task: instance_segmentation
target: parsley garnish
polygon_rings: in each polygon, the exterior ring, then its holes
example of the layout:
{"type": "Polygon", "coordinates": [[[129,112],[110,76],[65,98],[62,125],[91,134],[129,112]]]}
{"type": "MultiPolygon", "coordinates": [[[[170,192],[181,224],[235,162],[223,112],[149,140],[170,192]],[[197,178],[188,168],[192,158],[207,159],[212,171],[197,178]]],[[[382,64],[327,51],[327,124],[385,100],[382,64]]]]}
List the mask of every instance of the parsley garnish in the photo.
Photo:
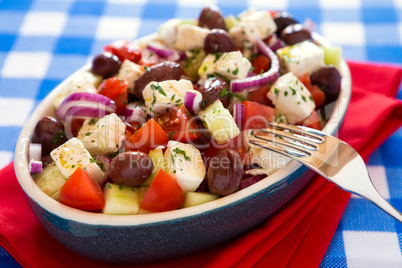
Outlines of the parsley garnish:
{"type": "Polygon", "coordinates": [[[169,132],[168,135],[169,140],[173,140],[173,135],[177,132],[175,131],[171,131],[173,132],[169,132]]]}
{"type": "Polygon", "coordinates": [[[92,119],[88,122],[89,125],[93,125],[99,120],[95,119],[92,119]]]}
{"type": "Polygon", "coordinates": [[[239,70],[238,66],[232,73],[233,75],[237,75],[239,71],[239,70]]]}
{"type": "Polygon", "coordinates": [[[59,130],[58,132],[57,130],[56,136],[53,140],[54,145],[55,144],[59,142],[59,141],[64,139],[66,138],[65,133],[65,131],[63,130],[59,130]]]}
{"type": "Polygon", "coordinates": [[[186,155],[186,151],[182,150],[178,148],[176,148],[172,150],[177,154],[181,154],[183,155],[185,160],[190,161],[191,159],[190,157],[186,155]]]}
{"type": "Polygon", "coordinates": [[[166,97],[167,96],[163,89],[160,85],[159,83],[155,83],[149,87],[151,87],[151,89],[156,90],[158,90],[159,93],[166,97]]]}
{"type": "Polygon", "coordinates": [[[88,132],[84,135],[86,136],[90,136],[91,134],[92,133],[88,132]]]}

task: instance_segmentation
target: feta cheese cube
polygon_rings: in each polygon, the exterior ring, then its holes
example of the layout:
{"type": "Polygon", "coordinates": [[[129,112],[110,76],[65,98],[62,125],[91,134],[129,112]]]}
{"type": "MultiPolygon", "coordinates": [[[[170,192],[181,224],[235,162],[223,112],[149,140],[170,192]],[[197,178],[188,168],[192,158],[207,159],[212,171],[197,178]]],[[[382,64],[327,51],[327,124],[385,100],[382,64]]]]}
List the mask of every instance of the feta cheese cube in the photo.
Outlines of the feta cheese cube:
{"type": "Polygon", "coordinates": [[[116,77],[127,82],[128,83],[128,87],[127,91],[130,93],[134,94],[134,83],[145,71],[144,67],[133,62],[129,60],[125,59],[122,64],[120,69],[116,77]]]}
{"type": "Polygon", "coordinates": [[[211,32],[211,30],[199,27],[199,26],[188,24],[182,24],[177,27],[177,35],[175,43],[175,48],[179,50],[190,50],[204,47],[204,40],[207,35],[211,32]]]}
{"type": "Polygon", "coordinates": [[[219,54],[218,53],[212,54],[208,54],[204,60],[201,66],[198,70],[199,75],[201,79],[207,79],[208,75],[218,74],[225,77],[230,80],[235,79],[239,79],[246,78],[249,71],[251,67],[251,63],[244,57],[240,51],[231,52],[219,54]]]}
{"type": "Polygon", "coordinates": [[[117,115],[113,113],[97,120],[95,119],[89,119],[85,120],[81,128],[78,133],[77,138],[81,140],[87,150],[93,155],[104,155],[116,152],[118,151],[124,139],[125,135],[126,126],[122,121],[117,115]]]}
{"type": "Polygon", "coordinates": [[[198,114],[202,121],[204,125],[208,128],[211,133],[212,137],[215,139],[218,144],[222,144],[227,142],[231,139],[237,136],[240,132],[232,116],[228,110],[224,108],[220,100],[217,100],[203,110],[201,110],[198,114]]]}
{"type": "Polygon", "coordinates": [[[271,86],[270,90],[267,94],[267,96],[273,103],[278,111],[284,114],[290,124],[294,124],[299,122],[308,117],[315,108],[315,104],[313,99],[309,91],[298,79],[293,73],[287,73],[287,74],[280,76],[275,83],[271,86]]]}
{"type": "Polygon", "coordinates": [[[180,25],[184,24],[188,24],[197,25],[197,22],[194,20],[186,20],[180,19],[174,18],[176,19],[171,19],[162,24],[161,25],[158,30],[158,34],[161,40],[163,40],[164,44],[168,47],[170,48],[174,48],[177,36],[177,27],[180,25]]]}
{"type": "Polygon", "coordinates": [[[194,89],[190,80],[182,79],[178,81],[174,80],[168,80],[161,82],[150,82],[144,89],[142,93],[144,99],[148,114],[152,116],[157,115],[161,115],[167,113],[171,109],[175,107],[181,106],[184,102],[184,98],[187,91],[194,89]]]}
{"type": "Polygon", "coordinates": [[[63,144],[53,150],[50,155],[55,162],[61,173],[66,177],[71,176],[78,167],[80,167],[87,171],[88,175],[94,180],[100,184],[102,183],[105,178],[105,174],[103,172],[99,167],[96,162],[85,148],[83,143],[77,138],[72,138],[63,144]]]}
{"type": "Polygon", "coordinates": [[[254,169],[248,170],[244,173],[254,176],[257,175],[269,175],[278,170],[285,167],[289,163],[291,159],[269,150],[264,149],[248,142],[252,139],[255,131],[248,130],[241,133],[244,135],[245,147],[248,148],[249,155],[248,160],[248,165],[255,164],[259,165],[262,169],[254,169]]]}
{"type": "Polygon", "coordinates": [[[55,109],[57,110],[65,98],[71,94],[78,92],[82,92],[97,93],[97,86],[102,82],[103,78],[90,72],[85,70],[81,70],[73,75],[71,79],[61,84],[62,90],[60,90],[60,94],[56,97],[53,104],[55,109]]]}
{"type": "Polygon", "coordinates": [[[229,31],[229,33],[237,47],[242,47],[249,42],[254,43],[255,38],[264,39],[276,31],[277,27],[269,12],[267,11],[259,11],[249,10],[244,12],[239,15],[240,22],[233,26],[229,31]]]}
{"type": "Polygon", "coordinates": [[[282,70],[284,72],[292,72],[295,76],[300,77],[306,73],[311,74],[321,68],[325,66],[324,59],[324,50],[310,41],[303,41],[303,42],[290,46],[279,49],[276,52],[280,61],[282,70]]]}
{"type": "Polygon", "coordinates": [[[199,186],[205,177],[206,171],[201,155],[198,149],[192,145],[174,141],[169,141],[164,156],[167,162],[166,168],[166,172],[176,178],[178,183],[184,192],[194,192],[199,186]]]}

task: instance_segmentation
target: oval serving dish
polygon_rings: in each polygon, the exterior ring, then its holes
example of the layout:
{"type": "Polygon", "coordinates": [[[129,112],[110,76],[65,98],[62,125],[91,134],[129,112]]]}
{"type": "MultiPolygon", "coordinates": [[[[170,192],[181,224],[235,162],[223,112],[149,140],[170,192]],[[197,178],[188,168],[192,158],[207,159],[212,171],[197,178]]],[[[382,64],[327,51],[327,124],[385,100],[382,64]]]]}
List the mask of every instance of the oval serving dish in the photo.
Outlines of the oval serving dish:
{"type": "MultiPolygon", "coordinates": [[[[314,172],[296,162],[292,161],[284,168],[277,171],[265,179],[243,190],[230,195],[198,206],[166,212],[151,214],[119,216],[100,214],[82,211],[68,207],[52,199],[38,188],[28,170],[28,149],[36,123],[45,115],[54,115],[53,101],[64,84],[75,75],[73,74],[49,94],[35,110],[24,127],[17,142],[15,154],[15,170],[20,184],[26,195],[30,207],[45,229],[60,242],[70,249],[86,257],[100,261],[127,264],[137,264],[161,261],[186,255],[226,241],[248,231],[270,217],[295,197],[314,176],[314,172]]],[[[351,94],[351,81],[349,69],[343,59],[341,65],[342,84],[338,101],[326,109],[328,121],[323,131],[335,135],[345,115],[351,94]]],[[[328,46],[329,44],[322,36],[312,34],[316,43],[328,46]]],[[[82,67],[89,70],[89,65],[82,67]]]]}

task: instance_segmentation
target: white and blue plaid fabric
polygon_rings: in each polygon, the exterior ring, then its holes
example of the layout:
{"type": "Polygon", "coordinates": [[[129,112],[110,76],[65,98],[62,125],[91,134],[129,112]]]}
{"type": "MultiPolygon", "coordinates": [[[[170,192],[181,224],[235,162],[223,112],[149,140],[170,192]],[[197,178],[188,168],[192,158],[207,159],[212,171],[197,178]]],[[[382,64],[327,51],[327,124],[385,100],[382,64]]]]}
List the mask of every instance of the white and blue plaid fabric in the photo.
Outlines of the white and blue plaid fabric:
{"type": "MultiPolygon", "coordinates": [[[[287,10],[302,22],[308,17],[316,23],[316,30],[335,44],[343,47],[344,57],[351,60],[364,60],[402,64],[402,0],[245,0],[241,1],[229,0],[136,0],[85,0],[0,0],[0,168],[12,161],[16,141],[24,123],[40,101],[61,81],[102,51],[103,46],[114,40],[121,39],[129,40],[155,32],[161,23],[172,17],[198,17],[200,11],[203,6],[213,4],[218,5],[225,15],[236,14],[249,7],[261,8],[273,10],[287,10]]],[[[370,203],[354,196],[350,201],[335,235],[322,262],[321,267],[402,267],[402,224],[396,222],[370,203]]],[[[375,152],[369,161],[369,170],[382,195],[402,212],[402,128],[375,152]]],[[[0,267],[19,267],[18,263],[4,250],[0,247],[0,267]]]]}

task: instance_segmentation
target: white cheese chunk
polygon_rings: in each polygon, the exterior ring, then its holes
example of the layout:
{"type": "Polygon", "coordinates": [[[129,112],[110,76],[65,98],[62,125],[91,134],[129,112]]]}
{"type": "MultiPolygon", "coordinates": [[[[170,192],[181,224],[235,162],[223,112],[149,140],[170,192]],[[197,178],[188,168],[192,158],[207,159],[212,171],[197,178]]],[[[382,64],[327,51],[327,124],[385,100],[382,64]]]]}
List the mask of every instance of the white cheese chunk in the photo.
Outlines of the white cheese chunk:
{"type": "Polygon", "coordinates": [[[77,138],[81,140],[87,150],[93,155],[104,155],[116,152],[118,151],[124,139],[125,135],[126,126],[123,122],[117,115],[113,113],[97,120],[95,119],[89,119],[85,120],[81,128],[78,133],[77,138]]]}
{"type": "Polygon", "coordinates": [[[237,136],[240,132],[232,116],[228,110],[224,108],[220,100],[217,100],[211,104],[203,110],[201,110],[198,114],[202,121],[204,125],[208,128],[211,133],[212,137],[215,139],[218,144],[222,144],[228,142],[233,138],[237,136]]]}
{"type": "Polygon", "coordinates": [[[294,124],[299,122],[308,117],[315,108],[315,104],[313,99],[309,91],[298,79],[293,73],[287,73],[287,74],[280,76],[275,83],[271,86],[270,90],[267,94],[267,96],[273,103],[278,111],[284,114],[290,124],[294,124]]]}
{"type": "Polygon", "coordinates": [[[249,142],[250,139],[253,139],[254,131],[248,130],[241,133],[244,135],[245,147],[248,148],[249,155],[247,164],[255,164],[259,165],[262,169],[255,169],[247,170],[245,173],[253,176],[258,175],[269,175],[278,170],[285,167],[289,163],[291,159],[274,152],[257,146],[250,143],[249,142]]]}
{"type": "Polygon", "coordinates": [[[194,89],[190,80],[182,79],[178,81],[174,80],[168,80],[161,82],[150,82],[144,89],[142,93],[144,99],[148,114],[152,116],[157,115],[161,115],[169,112],[172,108],[180,106],[184,103],[184,98],[187,91],[194,89]]]}
{"type": "Polygon", "coordinates": [[[160,25],[159,29],[158,30],[158,35],[165,45],[170,48],[174,48],[177,36],[177,27],[180,25],[185,24],[189,24],[196,25],[198,21],[194,20],[186,20],[175,18],[176,19],[171,19],[160,25]]]}
{"type": "Polygon", "coordinates": [[[212,75],[217,74],[225,77],[230,80],[235,79],[239,79],[246,78],[249,71],[251,67],[251,64],[248,59],[244,57],[240,51],[231,52],[219,54],[208,54],[205,58],[202,64],[198,70],[199,75],[201,79],[207,79],[208,75],[212,75]]]}
{"type": "Polygon", "coordinates": [[[314,72],[321,68],[325,66],[324,59],[324,50],[310,41],[303,41],[303,42],[290,46],[279,49],[276,52],[280,61],[282,70],[284,72],[292,72],[295,76],[300,77],[306,73],[310,75],[314,72]]]}
{"type": "Polygon", "coordinates": [[[177,34],[175,44],[175,48],[179,50],[190,50],[204,47],[204,40],[207,35],[211,32],[211,30],[199,27],[199,26],[188,24],[182,24],[177,27],[177,34]]]}
{"type": "Polygon", "coordinates": [[[244,45],[250,42],[253,43],[255,42],[256,38],[263,39],[269,36],[277,30],[277,27],[273,19],[268,11],[259,11],[249,10],[244,12],[239,15],[240,22],[233,26],[229,31],[229,33],[237,47],[244,47],[244,45]]]}
{"type": "Polygon", "coordinates": [[[164,156],[167,162],[166,168],[166,172],[176,178],[178,183],[184,192],[194,192],[199,186],[205,177],[206,171],[201,155],[199,150],[192,145],[174,141],[169,141],[164,156]]]}
{"type": "Polygon", "coordinates": [[[125,59],[122,64],[120,69],[116,77],[127,82],[128,83],[128,87],[127,91],[130,93],[134,93],[134,83],[145,71],[144,67],[133,62],[129,60],[125,59]]]}
{"type": "Polygon", "coordinates": [[[66,81],[66,83],[61,85],[62,89],[59,91],[60,93],[55,99],[53,104],[55,109],[57,110],[65,98],[71,94],[78,92],[82,92],[97,93],[97,86],[101,83],[103,78],[90,72],[85,70],[81,70],[72,77],[71,80],[66,81]]]}
{"type": "Polygon", "coordinates": [[[94,180],[100,184],[104,181],[105,175],[99,167],[96,162],[85,148],[83,143],[77,138],[72,138],[63,144],[53,150],[50,154],[52,158],[55,162],[61,173],[66,177],[71,176],[76,169],[80,167],[87,171],[88,175],[94,180]]]}

